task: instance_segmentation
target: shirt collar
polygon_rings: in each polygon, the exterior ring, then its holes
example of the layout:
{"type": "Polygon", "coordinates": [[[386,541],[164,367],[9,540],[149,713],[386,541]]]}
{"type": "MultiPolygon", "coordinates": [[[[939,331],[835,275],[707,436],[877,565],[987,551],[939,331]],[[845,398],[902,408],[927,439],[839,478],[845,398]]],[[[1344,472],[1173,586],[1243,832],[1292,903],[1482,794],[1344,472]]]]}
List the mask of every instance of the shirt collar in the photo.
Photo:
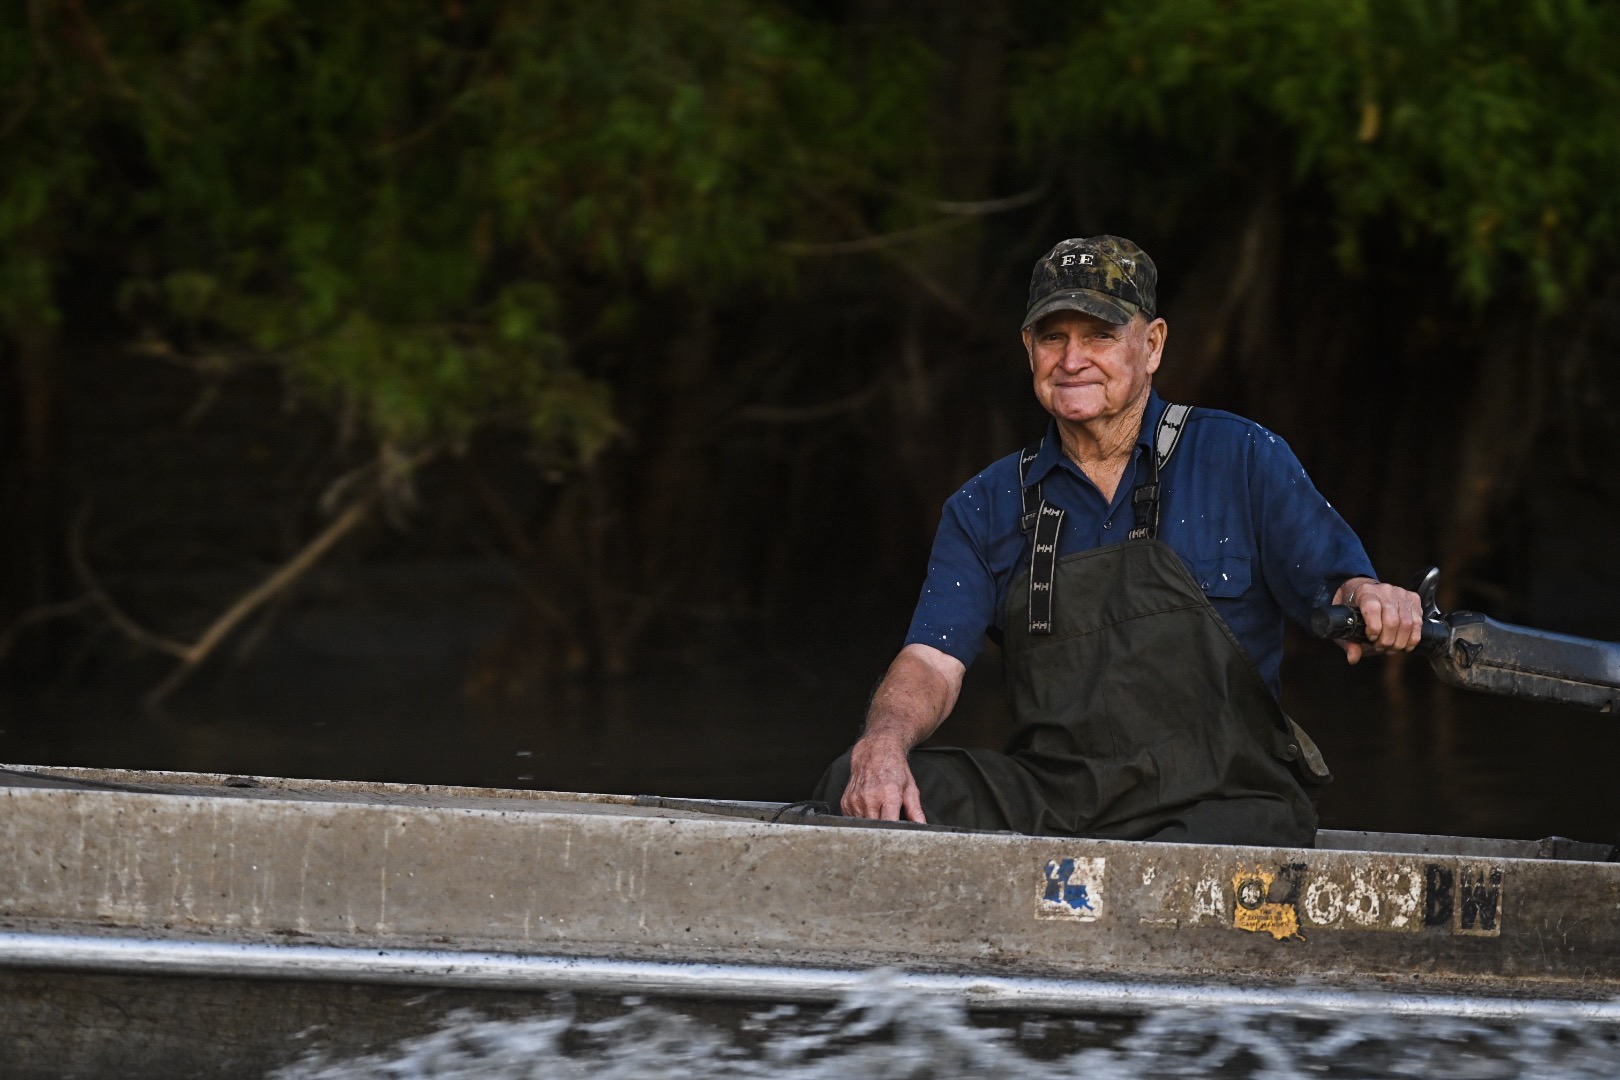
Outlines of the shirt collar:
{"type": "MultiPolygon", "coordinates": [[[[1032,462],[1025,479],[1025,487],[1043,481],[1053,468],[1065,467],[1079,475],[1079,468],[1063,451],[1055,420],[1049,419],[1047,430],[1040,449],[1032,462]]],[[[1136,451],[1133,461],[1139,460],[1142,452],[1151,452],[1158,425],[1167,404],[1155,390],[1150,390],[1150,396],[1144,414],[1142,427],[1136,442],[1136,451]]]]}

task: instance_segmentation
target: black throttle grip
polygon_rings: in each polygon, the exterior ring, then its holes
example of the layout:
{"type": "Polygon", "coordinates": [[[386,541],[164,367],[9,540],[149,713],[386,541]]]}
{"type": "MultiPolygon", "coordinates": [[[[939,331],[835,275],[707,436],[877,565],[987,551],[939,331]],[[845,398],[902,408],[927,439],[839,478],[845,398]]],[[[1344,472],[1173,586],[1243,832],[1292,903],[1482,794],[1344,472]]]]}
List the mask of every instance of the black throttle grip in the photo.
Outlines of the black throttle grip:
{"type": "MultiPolygon", "coordinates": [[[[1365,624],[1360,611],[1347,605],[1325,605],[1313,610],[1311,616],[1311,631],[1316,637],[1328,640],[1340,640],[1363,644],[1367,643],[1365,624]]],[[[1443,619],[1430,617],[1423,621],[1416,651],[1426,654],[1444,653],[1449,646],[1451,628],[1443,619]]]]}
{"type": "Polygon", "coordinates": [[[1365,643],[1365,625],[1358,609],[1347,605],[1324,605],[1313,610],[1311,616],[1311,631],[1318,638],[1329,640],[1344,640],[1365,643]]]}

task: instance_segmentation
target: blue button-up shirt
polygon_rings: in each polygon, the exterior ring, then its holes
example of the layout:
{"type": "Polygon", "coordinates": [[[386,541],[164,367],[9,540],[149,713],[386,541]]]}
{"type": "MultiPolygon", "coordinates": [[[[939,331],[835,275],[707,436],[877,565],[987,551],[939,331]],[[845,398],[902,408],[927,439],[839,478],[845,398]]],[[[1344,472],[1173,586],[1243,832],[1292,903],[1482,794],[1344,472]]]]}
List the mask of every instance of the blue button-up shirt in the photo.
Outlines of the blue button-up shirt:
{"type": "MultiPolygon", "coordinates": [[[[1162,472],[1159,538],[1179,554],[1279,699],[1285,615],[1302,624],[1348,577],[1376,575],[1357,536],[1316,489],[1286,442],[1258,424],[1224,411],[1194,408],[1174,456],[1162,472]]],[[[1028,538],[1020,531],[1019,453],[999,460],[970,480],[946,502],[930,558],[927,578],[906,641],[933,646],[969,664],[978,656],[986,629],[1003,624],[1011,584],[1028,565],[1028,538]]],[[[1042,483],[1045,500],[1066,511],[1058,543],[1059,557],[1125,540],[1135,521],[1130,492],[1150,477],[1151,441],[1166,403],[1153,392],[1132,461],[1110,501],[1063,451],[1053,422],[1028,477],[1042,483]]]]}

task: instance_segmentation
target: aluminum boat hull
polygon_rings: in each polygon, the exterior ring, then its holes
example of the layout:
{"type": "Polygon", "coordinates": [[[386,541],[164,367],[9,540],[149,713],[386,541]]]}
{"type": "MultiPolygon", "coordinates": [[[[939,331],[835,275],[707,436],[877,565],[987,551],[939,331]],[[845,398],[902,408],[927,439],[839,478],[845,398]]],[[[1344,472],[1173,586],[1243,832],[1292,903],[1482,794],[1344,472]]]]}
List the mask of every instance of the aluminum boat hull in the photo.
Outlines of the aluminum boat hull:
{"type": "MultiPolygon", "coordinates": [[[[914,826],[867,827],[770,804],[0,765],[0,1046],[52,1025],[94,1042],[113,1000],[124,1017],[121,1046],[170,1046],[216,1003],[204,1038],[247,1047],[259,1035],[328,1015],[383,1036],[411,1017],[408,1008],[358,1008],[366,1001],[508,1002],[558,993],[743,1001],[831,1002],[879,968],[909,990],[957,995],[975,1008],[1066,1013],[1133,1012],[1169,1004],[1239,1004],[1499,1016],[1580,1015],[1620,1023],[1620,868],[1607,845],[1324,832],[1312,850],[1131,843],[964,832],[914,826]]],[[[37,1058],[16,1059],[9,1073],[26,1074],[37,1058]]]]}

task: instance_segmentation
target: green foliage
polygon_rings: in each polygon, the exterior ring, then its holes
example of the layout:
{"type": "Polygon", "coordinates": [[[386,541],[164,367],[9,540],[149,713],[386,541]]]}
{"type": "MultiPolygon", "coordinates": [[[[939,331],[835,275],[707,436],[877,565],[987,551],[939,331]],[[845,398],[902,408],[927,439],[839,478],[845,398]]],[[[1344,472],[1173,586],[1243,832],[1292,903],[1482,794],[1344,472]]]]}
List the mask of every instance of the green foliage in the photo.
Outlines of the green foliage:
{"type": "MultiPolygon", "coordinates": [[[[897,229],[921,221],[935,170],[935,63],[919,40],[797,16],[776,0],[504,0],[176,0],[85,5],[44,1],[0,9],[0,331],[37,335],[57,317],[64,268],[88,263],[119,268],[131,316],[199,346],[223,340],[279,362],[296,384],[355,407],[379,437],[397,443],[460,440],[483,423],[517,425],[567,456],[590,456],[616,429],[606,390],[589,376],[581,343],[630,338],[651,309],[741,300],[792,284],[782,239],[846,239],[861,219],[897,229]]],[[[1385,218],[1447,245],[1460,289],[1476,300],[1528,288],[1550,310],[1581,292],[1620,249],[1620,7],[1588,0],[1105,0],[1031,15],[1047,43],[1024,57],[1010,113],[1032,153],[1095,137],[1166,141],[1207,154],[1214,170],[1281,142],[1340,209],[1347,261],[1365,222],[1385,218]]]]}
{"type": "Polygon", "coordinates": [[[1592,266],[1620,250],[1620,6],[1593,0],[1111,0],[1057,33],[1024,72],[1015,110],[1027,146],[1042,147],[1081,134],[1142,132],[1213,153],[1221,145],[1251,150],[1276,131],[1292,141],[1299,170],[1327,185],[1343,217],[1345,258],[1355,262],[1357,228],[1375,216],[1390,215],[1412,236],[1433,236],[1445,244],[1464,295],[1481,302],[1506,288],[1531,290],[1550,311],[1589,286],[1592,266]]]}
{"type": "Polygon", "coordinates": [[[626,305],[659,293],[710,298],[789,282],[777,240],[817,230],[823,199],[897,188],[918,159],[926,59],[920,48],[892,50],[857,80],[834,33],[760,0],[628,0],[624,3],[388,0],[343,4],[272,0],[140,2],[96,6],[42,4],[0,17],[0,63],[12,125],[0,146],[8,169],[0,195],[0,317],[53,310],[52,269],[88,246],[115,244],[133,281],[122,293],[138,314],[202,341],[224,337],[278,360],[300,386],[356,404],[379,437],[396,443],[459,438],[485,422],[525,425],[541,440],[589,457],[615,430],[606,390],[580,373],[573,342],[629,324],[626,305]]]}
{"type": "Polygon", "coordinates": [[[52,287],[53,257],[70,213],[97,199],[88,181],[96,166],[90,136],[100,119],[94,94],[87,93],[79,64],[69,72],[58,43],[45,42],[30,24],[26,5],[9,5],[0,16],[0,324],[14,335],[37,335],[57,317],[52,287]]]}

